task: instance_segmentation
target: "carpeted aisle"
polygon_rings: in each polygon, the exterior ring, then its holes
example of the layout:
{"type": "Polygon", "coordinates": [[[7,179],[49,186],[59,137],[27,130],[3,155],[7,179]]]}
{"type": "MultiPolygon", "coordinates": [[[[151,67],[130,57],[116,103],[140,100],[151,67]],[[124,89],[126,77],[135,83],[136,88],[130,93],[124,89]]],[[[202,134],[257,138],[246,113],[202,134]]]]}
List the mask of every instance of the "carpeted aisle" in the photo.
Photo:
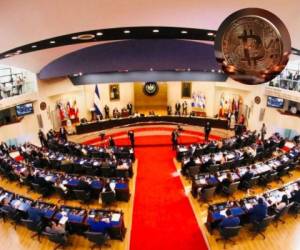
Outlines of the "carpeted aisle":
{"type": "MultiPolygon", "coordinates": [[[[138,169],[134,205],[130,247],[131,250],[193,250],[208,249],[202,234],[199,228],[188,199],[185,195],[179,176],[175,174],[175,167],[173,163],[173,158],[175,155],[170,146],[145,146],[136,148],[136,157],[138,160],[138,169]]],[[[149,144],[154,144],[159,140],[170,141],[170,136],[147,136],[147,140],[149,144]]]]}

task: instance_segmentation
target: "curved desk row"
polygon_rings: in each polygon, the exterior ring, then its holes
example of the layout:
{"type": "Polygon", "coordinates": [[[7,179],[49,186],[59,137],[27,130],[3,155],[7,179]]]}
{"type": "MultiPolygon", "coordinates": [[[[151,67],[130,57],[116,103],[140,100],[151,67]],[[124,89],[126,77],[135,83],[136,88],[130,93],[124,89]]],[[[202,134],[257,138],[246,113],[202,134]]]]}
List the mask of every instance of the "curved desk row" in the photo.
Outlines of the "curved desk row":
{"type": "Polygon", "coordinates": [[[207,118],[196,117],[182,116],[146,116],[144,117],[134,117],[124,118],[110,119],[101,121],[93,122],[82,124],[76,126],[76,130],[77,134],[80,134],[92,132],[99,131],[116,127],[136,124],[141,125],[148,125],[152,123],[164,123],[171,124],[169,123],[179,124],[183,124],[199,126],[205,126],[206,122],[210,122],[212,128],[216,128],[227,129],[227,120],[223,119],[207,118]]]}

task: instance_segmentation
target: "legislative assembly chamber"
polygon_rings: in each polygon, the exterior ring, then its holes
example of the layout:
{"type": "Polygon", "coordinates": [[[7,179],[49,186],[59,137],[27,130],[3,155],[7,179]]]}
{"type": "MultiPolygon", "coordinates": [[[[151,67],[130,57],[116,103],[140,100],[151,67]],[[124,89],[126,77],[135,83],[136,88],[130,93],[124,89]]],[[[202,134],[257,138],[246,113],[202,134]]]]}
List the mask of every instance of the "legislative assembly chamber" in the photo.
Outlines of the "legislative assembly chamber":
{"type": "Polygon", "coordinates": [[[98,1],[94,0],[26,1],[2,0],[0,7],[0,250],[100,249],[123,250],[264,250],[300,250],[300,128],[300,1],[260,0],[245,1],[159,0],[98,1]]]}

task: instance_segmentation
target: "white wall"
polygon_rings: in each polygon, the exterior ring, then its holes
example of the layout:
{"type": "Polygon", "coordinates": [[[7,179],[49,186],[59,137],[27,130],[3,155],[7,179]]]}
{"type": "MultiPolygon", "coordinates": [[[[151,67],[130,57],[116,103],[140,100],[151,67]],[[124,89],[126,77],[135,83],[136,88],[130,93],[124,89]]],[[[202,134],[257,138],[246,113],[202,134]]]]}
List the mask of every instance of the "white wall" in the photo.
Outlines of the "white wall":
{"type": "MultiPolygon", "coordinates": [[[[0,127],[0,141],[14,138],[18,138],[20,141],[29,140],[34,142],[38,142],[37,134],[38,130],[37,115],[41,114],[45,133],[52,127],[51,115],[55,110],[57,100],[72,101],[76,100],[79,111],[79,118],[86,117],[89,121],[90,117],[90,110],[93,105],[95,85],[74,86],[67,77],[48,81],[39,81],[38,86],[39,92],[35,95],[33,100],[37,100],[34,104],[34,114],[27,116],[19,123],[0,127]],[[40,110],[39,105],[41,101],[47,102],[47,108],[44,112],[40,110]]],[[[223,93],[241,95],[243,100],[243,106],[248,105],[251,109],[248,124],[249,129],[254,130],[259,130],[265,121],[268,129],[268,134],[278,131],[282,132],[286,127],[300,132],[300,121],[298,117],[285,116],[281,115],[276,109],[266,107],[266,102],[265,89],[264,85],[249,86],[241,84],[229,79],[227,82],[192,82],[192,92],[201,92],[205,94],[206,98],[206,112],[208,116],[213,116],[218,113],[220,96],[223,93]],[[263,121],[259,121],[259,114],[262,109],[266,109],[263,121]],[[255,95],[261,97],[261,104],[255,104],[254,102],[255,95]]],[[[116,101],[110,101],[109,96],[109,84],[98,84],[100,95],[102,110],[105,104],[109,105],[111,113],[116,106],[119,110],[128,104],[134,102],[134,87],[133,83],[120,83],[120,100],[116,101]]],[[[177,101],[182,102],[186,100],[188,103],[190,112],[192,99],[181,98],[181,82],[168,82],[168,105],[174,106],[177,101]]]]}

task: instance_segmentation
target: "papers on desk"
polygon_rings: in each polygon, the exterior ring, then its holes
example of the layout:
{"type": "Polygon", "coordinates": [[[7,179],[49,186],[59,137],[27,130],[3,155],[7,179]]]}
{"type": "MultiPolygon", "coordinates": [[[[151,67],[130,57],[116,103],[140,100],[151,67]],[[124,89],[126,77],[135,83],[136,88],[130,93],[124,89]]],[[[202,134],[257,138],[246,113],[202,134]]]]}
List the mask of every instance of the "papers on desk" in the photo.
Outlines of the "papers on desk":
{"type": "Polygon", "coordinates": [[[119,213],[113,213],[111,219],[111,221],[115,222],[119,222],[120,220],[121,214],[119,213]]]}
{"type": "Polygon", "coordinates": [[[63,215],[59,221],[59,224],[65,225],[64,224],[68,221],[68,217],[63,215]]]}
{"type": "Polygon", "coordinates": [[[248,203],[246,203],[245,206],[247,210],[249,210],[253,207],[252,204],[248,203]]]}
{"type": "Polygon", "coordinates": [[[49,176],[49,175],[45,177],[45,180],[49,182],[52,180],[52,176],[49,176]]]}
{"type": "Polygon", "coordinates": [[[222,216],[227,217],[226,212],[226,210],[221,210],[220,212],[220,216],[221,214],[222,216]]]}
{"type": "MultiPolygon", "coordinates": [[[[13,151],[15,152],[11,152],[9,153],[10,157],[14,159],[20,156],[19,152],[17,151],[13,151]]],[[[24,148],[23,146],[22,148],[24,148]]],[[[25,152],[25,149],[24,150],[25,152]]]]}

